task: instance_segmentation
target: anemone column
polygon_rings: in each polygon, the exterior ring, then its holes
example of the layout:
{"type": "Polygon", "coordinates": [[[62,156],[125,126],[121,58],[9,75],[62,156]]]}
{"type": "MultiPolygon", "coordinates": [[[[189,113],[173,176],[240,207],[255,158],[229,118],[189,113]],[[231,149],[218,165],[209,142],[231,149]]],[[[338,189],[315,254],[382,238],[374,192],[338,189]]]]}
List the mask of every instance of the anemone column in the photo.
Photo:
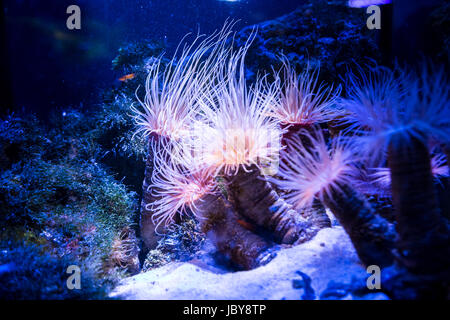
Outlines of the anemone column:
{"type": "Polygon", "coordinates": [[[334,188],[330,195],[325,194],[323,200],[326,206],[329,207],[349,236],[361,260],[366,266],[374,264],[383,267],[390,266],[393,262],[393,256],[392,251],[394,247],[395,236],[396,234],[393,226],[384,219],[376,214],[368,201],[360,194],[348,186],[341,185],[338,193],[334,188]]]}
{"type": "MultiPolygon", "coordinates": [[[[321,128],[319,129],[311,124],[292,124],[290,125],[284,125],[284,133],[281,142],[283,146],[289,146],[289,141],[292,139],[300,139],[303,149],[310,151],[312,148],[312,141],[308,137],[313,137],[317,130],[320,130],[321,134],[329,138],[328,132],[321,128]]],[[[327,214],[324,205],[316,199],[311,207],[298,210],[302,215],[304,217],[319,229],[331,227],[331,221],[327,214]]],[[[285,149],[281,151],[281,161],[285,161],[284,157],[289,157],[289,152],[285,149]]]]}
{"type": "Polygon", "coordinates": [[[427,146],[419,139],[411,137],[407,146],[395,142],[395,136],[388,153],[388,163],[391,174],[392,197],[396,215],[397,227],[400,238],[397,246],[399,250],[399,262],[410,271],[417,273],[436,273],[449,272],[450,268],[450,234],[447,226],[444,222],[440,213],[436,190],[434,186],[429,154],[427,146]]]}
{"type": "Polygon", "coordinates": [[[275,255],[275,250],[270,243],[261,237],[242,226],[239,222],[239,217],[233,210],[231,206],[221,194],[208,194],[201,199],[196,206],[202,229],[213,242],[219,251],[230,259],[234,263],[247,270],[252,269],[269,262],[275,255]]]}
{"type": "Polygon", "coordinates": [[[314,227],[278,195],[260,173],[259,169],[253,166],[248,169],[239,171],[236,176],[227,177],[228,183],[228,189],[234,203],[235,207],[238,212],[258,225],[263,227],[271,232],[277,242],[288,244],[296,242],[304,242],[311,239],[317,232],[317,228],[314,227]]]}

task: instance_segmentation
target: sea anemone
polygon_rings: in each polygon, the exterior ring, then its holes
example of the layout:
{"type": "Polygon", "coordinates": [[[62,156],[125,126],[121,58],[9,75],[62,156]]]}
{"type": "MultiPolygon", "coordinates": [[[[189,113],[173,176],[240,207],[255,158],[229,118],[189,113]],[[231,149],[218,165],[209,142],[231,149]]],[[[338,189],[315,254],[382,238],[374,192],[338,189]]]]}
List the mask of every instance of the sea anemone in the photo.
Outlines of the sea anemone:
{"type": "Polygon", "coordinates": [[[267,116],[271,106],[275,101],[276,92],[273,86],[267,87],[265,77],[261,77],[253,86],[247,87],[244,71],[244,59],[252,38],[243,48],[231,55],[227,65],[222,69],[217,78],[222,85],[214,87],[198,101],[197,120],[194,125],[193,134],[195,138],[192,144],[197,154],[201,155],[203,163],[212,169],[215,173],[222,172],[226,175],[234,174],[241,168],[245,169],[252,165],[263,167],[269,165],[278,159],[278,153],[280,149],[280,139],[281,131],[276,122],[267,116]]]}
{"type": "MultiPolygon", "coordinates": [[[[333,87],[328,87],[323,83],[319,83],[319,68],[311,69],[309,66],[298,76],[285,57],[283,60],[283,76],[284,82],[281,89],[279,103],[271,104],[270,115],[278,120],[285,126],[307,126],[332,120],[336,117],[336,110],[331,107],[335,102],[341,91],[340,86],[333,90],[333,87]]],[[[277,83],[281,80],[277,78],[277,83]]]]}
{"type": "MultiPolygon", "coordinates": [[[[137,127],[135,134],[141,134],[145,137],[150,137],[150,144],[160,140],[165,142],[180,140],[190,133],[193,110],[199,98],[209,92],[210,88],[218,83],[215,78],[229,54],[230,48],[226,46],[226,42],[234,23],[228,21],[221,30],[206,38],[198,36],[191,45],[184,45],[181,56],[177,54],[183,42],[179,45],[171,61],[164,68],[160,59],[154,59],[152,65],[148,66],[149,72],[146,83],[146,93],[144,101],[139,101],[141,105],[140,109],[134,106],[131,107],[137,127]]],[[[151,204],[156,200],[152,194],[151,189],[153,170],[153,154],[149,153],[147,160],[143,185],[143,194],[141,208],[140,229],[146,248],[153,249],[159,238],[157,229],[153,222],[154,218],[151,204]]],[[[160,146],[160,143],[153,146],[160,146]]]]}
{"type": "Polygon", "coordinates": [[[441,281],[437,275],[445,273],[449,265],[448,253],[450,240],[448,226],[442,216],[436,185],[433,180],[432,162],[428,146],[430,142],[448,144],[450,137],[450,117],[449,86],[447,77],[443,69],[430,68],[426,64],[420,72],[406,71],[398,67],[394,71],[376,66],[369,74],[361,73],[361,81],[351,74],[348,88],[349,98],[342,100],[342,106],[350,112],[347,121],[357,135],[354,139],[359,150],[369,163],[387,164],[389,168],[390,186],[399,241],[395,243],[397,253],[394,257],[400,266],[409,272],[429,277],[440,286],[441,281]]]}
{"type": "Polygon", "coordinates": [[[181,56],[177,57],[178,49],[166,67],[162,67],[162,59],[156,59],[150,67],[146,82],[146,93],[144,101],[138,99],[143,110],[131,106],[133,116],[138,128],[135,134],[142,133],[147,136],[153,133],[172,139],[178,139],[188,132],[191,118],[192,107],[202,94],[207,91],[214,81],[213,78],[227,54],[228,49],[224,46],[234,23],[226,23],[222,30],[202,40],[203,36],[199,36],[189,45],[184,45],[181,56]]]}
{"type": "Polygon", "coordinates": [[[131,272],[137,272],[139,269],[139,261],[138,257],[139,249],[137,241],[134,230],[128,227],[127,227],[120,231],[119,235],[113,240],[110,259],[112,264],[123,269],[127,269],[131,272]]]}
{"type": "Polygon", "coordinates": [[[352,137],[359,144],[358,148],[371,164],[382,164],[386,158],[387,147],[392,144],[396,147],[408,147],[412,138],[419,139],[424,143],[428,142],[429,137],[434,137],[443,142],[448,142],[450,138],[450,116],[449,87],[446,75],[443,69],[436,70],[425,67],[420,74],[405,71],[398,67],[393,71],[383,67],[375,66],[367,74],[361,71],[358,75],[350,74],[347,84],[348,98],[340,100],[340,106],[348,112],[343,122],[349,125],[348,130],[358,135],[358,138],[352,137]]]}
{"type": "Polygon", "coordinates": [[[152,220],[155,225],[155,231],[161,225],[167,226],[172,223],[177,213],[181,215],[191,213],[195,215],[197,211],[196,204],[204,195],[214,192],[215,188],[215,181],[208,171],[199,166],[199,162],[193,157],[189,157],[177,158],[171,156],[176,153],[177,147],[175,143],[170,142],[161,147],[162,142],[158,142],[151,145],[154,156],[154,166],[155,170],[152,175],[150,188],[151,193],[155,200],[151,203],[147,204],[147,209],[153,211],[152,220]]]}
{"type": "Polygon", "coordinates": [[[152,146],[155,153],[155,172],[152,178],[152,194],[155,200],[150,205],[153,212],[152,220],[157,229],[162,223],[166,226],[173,222],[176,214],[185,214],[192,213],[198,218],[202,231],[206,233],[222,254],[228,257],[236,264],[245,269],[251,269],[267,262],[274,256],[271,247],[271,243],[241,225],[242,223],[239,217],[222,193],[217,190],[213,175],[195,157],[193,153],[186,152],[185,146],[180,143],[172,143],[162,146],[152,146]]]}
{"type": "Polygon", "coordinates": [[[286,200],[291,203],[297,208],[311,207],[315,198],[320,199],[323,204],[329,208],[349,235],[362,262],[368,265],[375,263],[384,266],[391,265],[393,258],[391,252],[393,246],[395,233],[391,225],[384,219],[376,215],[373,209],[363,195],[358,193],[352,186],[357,161],[353,147],[348,140],[334,139],[329,147],[321,130],[316,128],[312,131],[303,129],[300,133],[303,137],[293,137],[289,144],[287,155],[281,162],[279,176],[268,179],[284,190],[292,191],[287,195],[286,200]],[[310,140],[309,148],[304,148],[304,140],[310,140]]]}
{"type": "Polygon", "coordinates": [[[300,209],[311,206],[316,197],[322,200],[325,195],[331,196],[332,190],[339,190],[341,184],[346,184],[351,183],[353,175],[356,169],[355,151],[349,142],[339,139],[333,139],[330,149],[325,140],[322,130],[316,128],[311,132],[304,130],[300,131],[301,136],[292,137],[289,141],[287,151],[280,164],[280,169],[276,177],[269,177],[269,181],[273,183],[283,190],[290,190],[291,192],[285,196],[287,201],[293,205],[296,209],[300,209]],[[309,148],[305,148],[305,138],[309,148]]]}

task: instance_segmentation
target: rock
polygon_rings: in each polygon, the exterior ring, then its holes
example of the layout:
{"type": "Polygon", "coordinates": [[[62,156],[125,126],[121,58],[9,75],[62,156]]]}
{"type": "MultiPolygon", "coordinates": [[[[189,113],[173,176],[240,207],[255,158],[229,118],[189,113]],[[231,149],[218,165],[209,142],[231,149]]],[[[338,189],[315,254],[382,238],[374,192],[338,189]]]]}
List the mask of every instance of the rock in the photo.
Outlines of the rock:
{"type": "MultiPolygon", "coordinates": [[[[271,72],[272,66],[277,70],[281,65],[278,55],[284,54],[292,65],[299,71],[303,70],[308,64],[312,67],[320,66],[321,78],[329,83],[342,81],[339,76],[345,74],[348,68],[353,69],[356,63],[364,65],[370,60],[381,61],[380,51],[376,42],[377,31],[369,30],[366,26],[366,20],[367,16],[364,9],[358,8],[350,8],[346,0],[329,1],[321,0],[313,0],[302,4],[293,12],[272,20],[263,22],[257,25],[258,32],[252,45],[249,50],[245,64],[250,71],[248,77],[251,81],[260,70],[271,72]]],[[[240,31],[236,37],[236,43],[239,48],[246,42],[254,26],[249,26],[240,31]]]]}
{"type": "Polygon", "coordinates": [[[376,292],[363,296],[353,296],[351,290],[354,279],[366,279],[368,275],[359,260],[347,234],[341,227],[337,226],[332,228],[323,229],[310,241],[294,247],[281,249],[273,260],[266,265],[249,271],[218,273],[212,272],[213,268],[206,269],[197,263],[170,263],[162,267],[123,280],[111,293],[111,297],[126,299],[226,299],[262,299],[317,299],[329,286],[329,282],[341,283],[344,289],[339,291],[339,296],[334,298],[357,299],[386,299],[386,295],[376,292]]]}

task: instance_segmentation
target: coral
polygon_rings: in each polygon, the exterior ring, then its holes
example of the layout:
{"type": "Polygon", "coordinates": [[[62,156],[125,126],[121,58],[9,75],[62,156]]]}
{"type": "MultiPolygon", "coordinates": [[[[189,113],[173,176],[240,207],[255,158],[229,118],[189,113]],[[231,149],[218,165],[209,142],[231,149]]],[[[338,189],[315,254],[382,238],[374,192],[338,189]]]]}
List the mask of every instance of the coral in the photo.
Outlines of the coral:
{"type": "Polygon", "coordinates": [[[129,43],[119,48],[117,56],[113,59],[112,64],[112,69],[115,70],[126,69],[121,71],[126,71],[131,72],[133,66],[139,66],[142,62],[143,58],[147,58],[160,56],[164,50],[164,45],[158,42],[146,40],[140,40],[139,42],[135,42],[129,43]]]}
{"type": "Polygon", "coordinates": [[[146,272],[152,269],[160,267],[172,261],[171,255],[162,253],[161,250],[155,249],[149,251],[145,259],[142,269],[143,272],[146,272]]]}
{"type": "Polygon", "coordinates": [[[201,232],[199,224],[194,218],[187,216],[182,219],[180,223],[171,225],[163,237],[158,242],[157,248],[149,251],[144,262],[142,270],[144,272],[164,265],[172,261],[187,261],[196,257],[197,254],[204,244],[205,236],[203,232],[201,232]]]}

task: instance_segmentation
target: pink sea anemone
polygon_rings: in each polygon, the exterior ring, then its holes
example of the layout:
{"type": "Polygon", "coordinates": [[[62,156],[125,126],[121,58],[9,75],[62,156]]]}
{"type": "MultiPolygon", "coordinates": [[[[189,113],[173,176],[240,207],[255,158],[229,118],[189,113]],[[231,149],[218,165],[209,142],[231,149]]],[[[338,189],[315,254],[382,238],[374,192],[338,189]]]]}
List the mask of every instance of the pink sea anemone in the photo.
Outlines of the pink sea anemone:
{"type": "Polygon", "coordinates": [[[311,125],[332,120],[336,115],[336,110],[332,107],[340,93],[341,88],[328,87],[323,83],[319,83],[319,68],[306,68],[299,76],[291,66],[285,57],[283,60],[283,76],[284,82],[280,89],[280,98],[279,103],[273,104],[271,106],[270,114],[284,125],[311,125]]]}
{"type": "Polygon", "coordinates": [[[252,36],[248,43],[236,52],[231,54],[228,62],[217,76],[220,85],[214,87],[197,102],[197,118],[193,126],[193,140],[192,145],[196,153],[200,155],[203,163],[216,173],[223,171],[227,175],[235,173],[240,169],[255,165],[263,167],[277,160],[280,144],[281,131],[276,121],[268,117],[271,106],[276,103],[276,91],[273,85],[268,87],[264,77],[260,77],[253,86],[248,86],[245,79],[244,68],[244,59],[252,38],[252,36]]]}
{"type": "Polygon", "coordinates": [[[229,49],[225,46],[225,42],[230,34],[230,30],[235,23],[226,23],[222,30],[202,40],[203,36],[199,36],[189,45],[184,45],[181,56],[177,55],[178,49],[171,61],[163,68],[161,59],[156,59],[148,69],[150,70],[146,82],[146,93],[144,101],[139,101],[142,108],[131,107],[138,128],[136,133],[142,133],[146,136],[153,133],[173,139],[178,139],[187,133],[190,123],[193,106],[202,94],[210,89],[217,71],[226,56],[229,49]]]}
{"type": "Polygon", "coordinates": [[[177,147],[172,142],[162,146],[153,145],[155,171],[153,173],[150,187],[155,201],[146,205],[153,211],[152,220],[156,227],[156,231],[160,225],[166,226],[173,222],[176,214],[184,215],[189,213],[196,214],[196,204],[204,195],[212,193],[215,189],[215,182],[213,178],[207,171],[198,166],[198,161],[192,157],[183,157],[181,163],[179,162],[181,158],[172,158],[171,156],[177,147]]]}
{"type": "Polygon", "coordinates": [[[325,194],[332,199],[332,191],[339,191],[342,185],[346,185],[351,184],[353,175],[355,171],[355,153],[351,144],[337,138],[332,141],[331,146],[327,145],[323,133],[320,129],[316,129],[311,132],[302,129],[299,137],[294,137],[289,140],[287,152],[280,163],[280,169],[276,177],[270,177],[269,181],[276,184],[280,189],[291,191],[285,197],[287,201],[293,205],[296,209],[300,209],[311,206],[315,198],[322,200],[325,194]],[[309,141],[307,149],[304,144],[305,139],[309,141]]]}

